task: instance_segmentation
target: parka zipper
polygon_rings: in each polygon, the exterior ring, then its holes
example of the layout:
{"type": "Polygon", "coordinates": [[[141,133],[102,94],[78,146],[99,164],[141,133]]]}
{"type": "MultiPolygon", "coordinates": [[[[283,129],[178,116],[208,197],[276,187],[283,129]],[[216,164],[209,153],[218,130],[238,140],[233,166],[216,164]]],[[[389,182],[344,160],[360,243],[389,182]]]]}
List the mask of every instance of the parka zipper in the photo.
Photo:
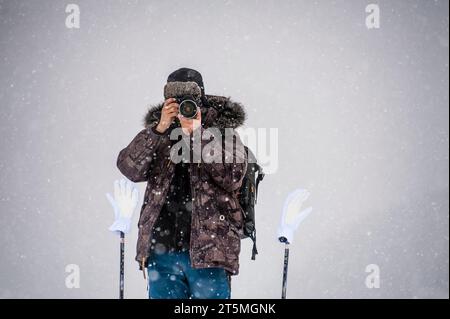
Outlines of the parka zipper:
{"type": "MultiPolygon", "coordinates": [[[[195,166],[191,166],[189,172],[190,178],[189,178],[191,193],[192,208],[191,211],[191,223],[190,236],[189,249],[189,253],[191,264],[195,268],[195,264],[192,252],[193,248],[193,240],[192,231],[193,227],[197,227],[194,224],[195,204],[195,192],[193,188],[192,177],[194,169],[192,168],[195,166]]],[[[199,168],[199,163],[198,166],[199,168]]]]}

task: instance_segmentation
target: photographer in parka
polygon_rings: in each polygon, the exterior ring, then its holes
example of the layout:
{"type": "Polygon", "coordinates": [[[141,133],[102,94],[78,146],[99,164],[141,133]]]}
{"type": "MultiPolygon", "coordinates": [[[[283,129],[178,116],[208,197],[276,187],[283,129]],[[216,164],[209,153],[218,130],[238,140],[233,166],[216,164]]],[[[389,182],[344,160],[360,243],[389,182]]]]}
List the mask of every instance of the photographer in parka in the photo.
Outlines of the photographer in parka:
{"type": "Polygon", "coordinates": [[[165,102],[150,108],[145,117],[145,127],[118,156],[117,165],[120,171],[133,182],[147,182],[145,194],[138,225],[139,228],[136,259],[143,271],[147,270],[149,283],[149,298],[155,299],[176,298],[198,298],[202,299],[215,298],[228,299],[231,295],[231,275],[238,275],[243,222],[242,212],[237,195],[247,168],[247,158],[240,138],[234,130],[244,123],[246,115],[242,105],[222,96],[205,95],[202,75],[195,70],[182,68],[169,75],[165,89],[165,102]],[[209,136],[204,132],[213,127],[223,132],[232,130],[236,145],[231,151],[226,147],[221,148],[221,162],[193,162],[191,158],[203,158],[209,140],[191,138],[195,136],[209,136]],[[180,97],[187,94],[192,97],[192,101],[198,108],[194,118],[189,118],[180,114],[180,97]],[[178,143],[185,141],[189,154],[183,154],[183,161],[176,163],[171,159],[171,148],[178,143]],[[173,131],[178,128],[182,129],[181,141],[171,138],[173,131]]]}

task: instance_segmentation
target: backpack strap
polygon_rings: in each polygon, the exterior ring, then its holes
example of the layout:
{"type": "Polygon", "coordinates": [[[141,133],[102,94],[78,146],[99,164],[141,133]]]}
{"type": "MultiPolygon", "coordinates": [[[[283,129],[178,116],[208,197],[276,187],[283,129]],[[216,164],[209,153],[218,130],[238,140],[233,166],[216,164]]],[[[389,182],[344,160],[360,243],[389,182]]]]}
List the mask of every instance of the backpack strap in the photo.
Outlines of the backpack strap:
{"type": "MultiPolygon", "coordinates": [[[[258,191],[259,183],[263,180],[265,175],[261,166],[257,164],[257,167],[258,175],[256,179],[256,183],[255,188],[256,188],[255,193],[255,204],[257,203],[258,191]]],[[[255,260],[256,254],[258,254],[258,253],[256,245],[256,229],[254,229],[254,230],[250,237],[251,238],[253,242],[252,255],[252,260],[255,260]]]]}
{"type": "Polygon", "coordinates": [[[257,248],[256,245],[256,228],[250,236],[248,236],[252,239],[253,243],[252,254],[251,260],[255,260],[256,254],[258,254],[257,248]]]}
{"type": "MultiPolygon", "coordinates": [[[[256,185],[255,200],[255,204],[257,203],[258,191],[258,187],[260,182],[264,179],[265,175],[262,169],[259,165],[257,165],[258,171],[258,177],[256,179],[256,185]]],[[[255,233],[255,237],[256,239],[256,235],[255,233]]]]}

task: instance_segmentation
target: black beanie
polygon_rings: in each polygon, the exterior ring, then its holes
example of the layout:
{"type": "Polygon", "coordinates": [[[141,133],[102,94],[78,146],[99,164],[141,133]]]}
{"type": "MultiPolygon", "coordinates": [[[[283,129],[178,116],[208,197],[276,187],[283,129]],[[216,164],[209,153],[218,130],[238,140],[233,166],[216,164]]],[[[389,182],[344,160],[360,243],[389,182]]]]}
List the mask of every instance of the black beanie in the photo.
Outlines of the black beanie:
{"type": "Polygon", "coordinates": [[[201,90],[202,98],[202,99],[205,98],[204,86],[202,76],[199,72],[193,69],[185,68],[181,68],[171,73],[168,77],[167,82],[193,82],[197,83],[201,90]]]}

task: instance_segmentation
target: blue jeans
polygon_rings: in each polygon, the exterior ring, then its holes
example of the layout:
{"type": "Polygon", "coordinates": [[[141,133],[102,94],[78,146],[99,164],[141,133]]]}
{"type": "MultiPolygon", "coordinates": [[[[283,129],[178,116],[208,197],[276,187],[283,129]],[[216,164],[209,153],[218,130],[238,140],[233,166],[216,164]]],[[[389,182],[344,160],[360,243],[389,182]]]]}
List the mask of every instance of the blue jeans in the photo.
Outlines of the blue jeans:
{"type": "Polygon", "coordinates": [[[230,299],[231,291],[230,282],[228,274],[223,268],[209,268],[195,269],[191,267],[189,252],[171,252],[159,254],[153,252],[149,259],[148,273],[149,287],[149,299],[230,299]]]}

